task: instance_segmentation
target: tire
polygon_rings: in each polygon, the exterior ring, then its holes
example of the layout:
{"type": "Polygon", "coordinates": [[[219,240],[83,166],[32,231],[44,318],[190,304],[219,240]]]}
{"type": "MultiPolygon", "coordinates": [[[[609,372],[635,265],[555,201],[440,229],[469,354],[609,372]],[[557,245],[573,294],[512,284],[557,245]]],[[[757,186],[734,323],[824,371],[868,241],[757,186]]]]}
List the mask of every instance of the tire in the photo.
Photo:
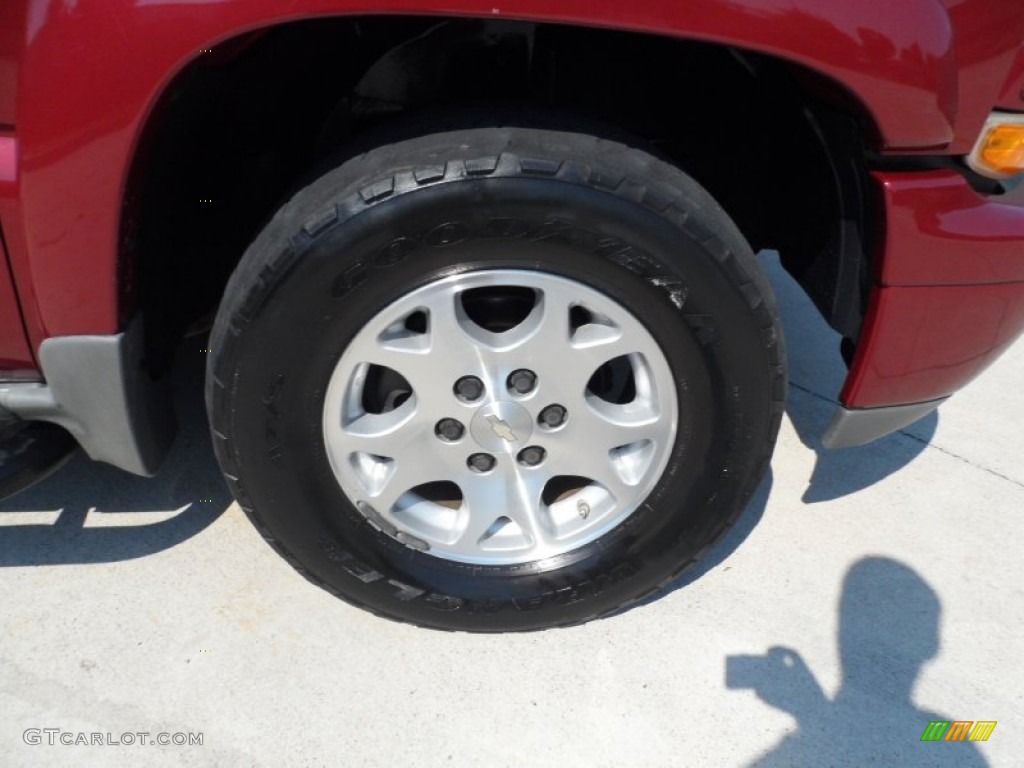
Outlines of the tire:
{"type": "Polygon", "coordinates": [[[739,515],[766,470],[780,424],[786,388],[782,335],[771,290],[750,248],[722,209],[685,173],[642,149],[580,133],[516,127],[474,127],[398,141],[346,161],[306,186],[281,208],[245,254],[228,284],[212,333],[206,395],[217,456],[236,499],[269,543],[311,581],[351,603],[389,618],[434,628],[492,632],[574,625],[617,611],[668,584],[703,553],[739,515]]]}

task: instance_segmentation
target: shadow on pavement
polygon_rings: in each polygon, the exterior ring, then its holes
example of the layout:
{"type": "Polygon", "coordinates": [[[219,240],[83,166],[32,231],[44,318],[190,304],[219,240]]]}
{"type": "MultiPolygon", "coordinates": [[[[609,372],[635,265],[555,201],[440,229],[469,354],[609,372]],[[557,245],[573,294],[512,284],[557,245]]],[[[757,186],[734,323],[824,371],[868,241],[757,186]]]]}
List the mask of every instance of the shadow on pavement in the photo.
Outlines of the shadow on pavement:
{"type": "Polygon", "coordinates": [[[767,272],[778,300],[786,337],[790,379],[787,413],[801,441],[817,454],[816,466],[802,499],[806,504],[832,500],[867,488],[904,467],[920,454],[934,435],[938,422],[937,414],[933,413],[915,425],[916,437],[902,431],[865,446],[831,451],[824,449],[820,441],[834,412],[836,399],[847,374],[847,369],[839,352],[840,338],[827,324],[803,290],[781,266],[777,252],[765,251],[760,254],[760,259],[767,272]]]}
{"type": "Polygon", "coordinates": [[[233,501],[222,477],[210,444],[203,401],[203,358],[198,351],[200,340],[195,340],[196,352],[181,353],[173,382],[180,431],[166,463],[155,478],[136,477],[105,464],[91,461],[80,452],[62,469],[39,484],[0,503],[0,566],[112,562],[136,558],[164,550],[191,538],[212,523],[233,501]]]}
{"type": "Polygon", "coordinates": [[[855,563],[846,574],[839,609],[838,647],[842,668],[841,688],[830,701],[798,653],[790,648],[774,647],[761,656],[727,656],[725,679],[728,689],[752,689],[762,701],[795,717],[799,728],[750,765],[759,768],[836,764],[836,758],[846,758],[839,764],[893,766],[915,765],[972,767],[988,765],[973,743],[967,740],[932,743],[920,740],[931,722],[952,720],[916,707],[912,700],[914,683],[924,663],[935,656],[939,650],[940,598],[914,570],[892,559],[871,556],[855,563]]]}

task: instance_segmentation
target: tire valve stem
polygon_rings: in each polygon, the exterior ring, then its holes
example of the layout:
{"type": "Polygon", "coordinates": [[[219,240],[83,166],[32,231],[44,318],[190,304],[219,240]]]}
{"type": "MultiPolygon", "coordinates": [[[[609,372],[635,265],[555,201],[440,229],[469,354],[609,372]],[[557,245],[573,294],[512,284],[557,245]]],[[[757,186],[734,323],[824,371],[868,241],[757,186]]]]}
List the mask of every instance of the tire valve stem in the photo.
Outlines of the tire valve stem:
{"type": "Polygon", "coordinates": [[[591,510],[589,505],[585,500],[581,500],[577,502],[577,511],[581,518],[585,520],[589,515],[591,510]]]}

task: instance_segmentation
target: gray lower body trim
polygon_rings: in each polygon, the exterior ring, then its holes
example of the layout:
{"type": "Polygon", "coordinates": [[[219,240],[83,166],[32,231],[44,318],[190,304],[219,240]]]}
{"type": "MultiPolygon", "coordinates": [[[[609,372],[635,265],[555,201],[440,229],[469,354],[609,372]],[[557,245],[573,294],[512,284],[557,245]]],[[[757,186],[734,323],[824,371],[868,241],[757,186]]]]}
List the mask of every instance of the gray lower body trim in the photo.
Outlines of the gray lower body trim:
{"type": "Polygon", "coordinates": [[[822,438],[823,447],[831,449],[860,446],[899,430],[926,416],[949,398],[941,398],[936,400],[921,403],[865,409],[847,409],[840,406],[822,438]]]}
{"type": "Polygon", "coordinates": [[[72,434],[90,457],[139,475],[154,475],[166,455],[176,431],[173,407],[167,382],[154,382],[142,368],[143,339],[141,323],[137,318],[124,333],[107,336],[67,336],[48,339],[40,345],[39,358],[46,383],[0,383],[0,406],[24,420],[50,422],[62,426],[72,434]]]}

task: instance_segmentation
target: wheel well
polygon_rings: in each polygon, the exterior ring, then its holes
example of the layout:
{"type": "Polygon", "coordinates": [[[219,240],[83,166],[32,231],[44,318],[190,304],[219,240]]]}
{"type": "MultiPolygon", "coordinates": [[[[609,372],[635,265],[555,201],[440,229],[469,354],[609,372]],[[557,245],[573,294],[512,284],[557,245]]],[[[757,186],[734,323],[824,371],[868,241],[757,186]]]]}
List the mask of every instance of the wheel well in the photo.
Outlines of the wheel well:
{"type": "Polygon", "coordinates": [[[178,338],[215,310],[226,281],[251,239],[312,168],[340,150],[359,147],[362,139],[400,114],[503,102],[562,112],[607,124],[642,141],[686,170],[713,194],[755,248],[775,248],[830,322],[846,337],[856,338],[864,308],[869,209],[862,155],[872,127],[860,105],[838,85],[793,64],[720,46],[626,32],[520,22],[401,17],[371,17],[294,22],[232,39],[200,57],[177,76],[154,108],[129,175],[122,226],[123,285],[129,286],[125,305],[141,309],[146,319],[148,358],[154,370],[166,369],[178,338]]]}

